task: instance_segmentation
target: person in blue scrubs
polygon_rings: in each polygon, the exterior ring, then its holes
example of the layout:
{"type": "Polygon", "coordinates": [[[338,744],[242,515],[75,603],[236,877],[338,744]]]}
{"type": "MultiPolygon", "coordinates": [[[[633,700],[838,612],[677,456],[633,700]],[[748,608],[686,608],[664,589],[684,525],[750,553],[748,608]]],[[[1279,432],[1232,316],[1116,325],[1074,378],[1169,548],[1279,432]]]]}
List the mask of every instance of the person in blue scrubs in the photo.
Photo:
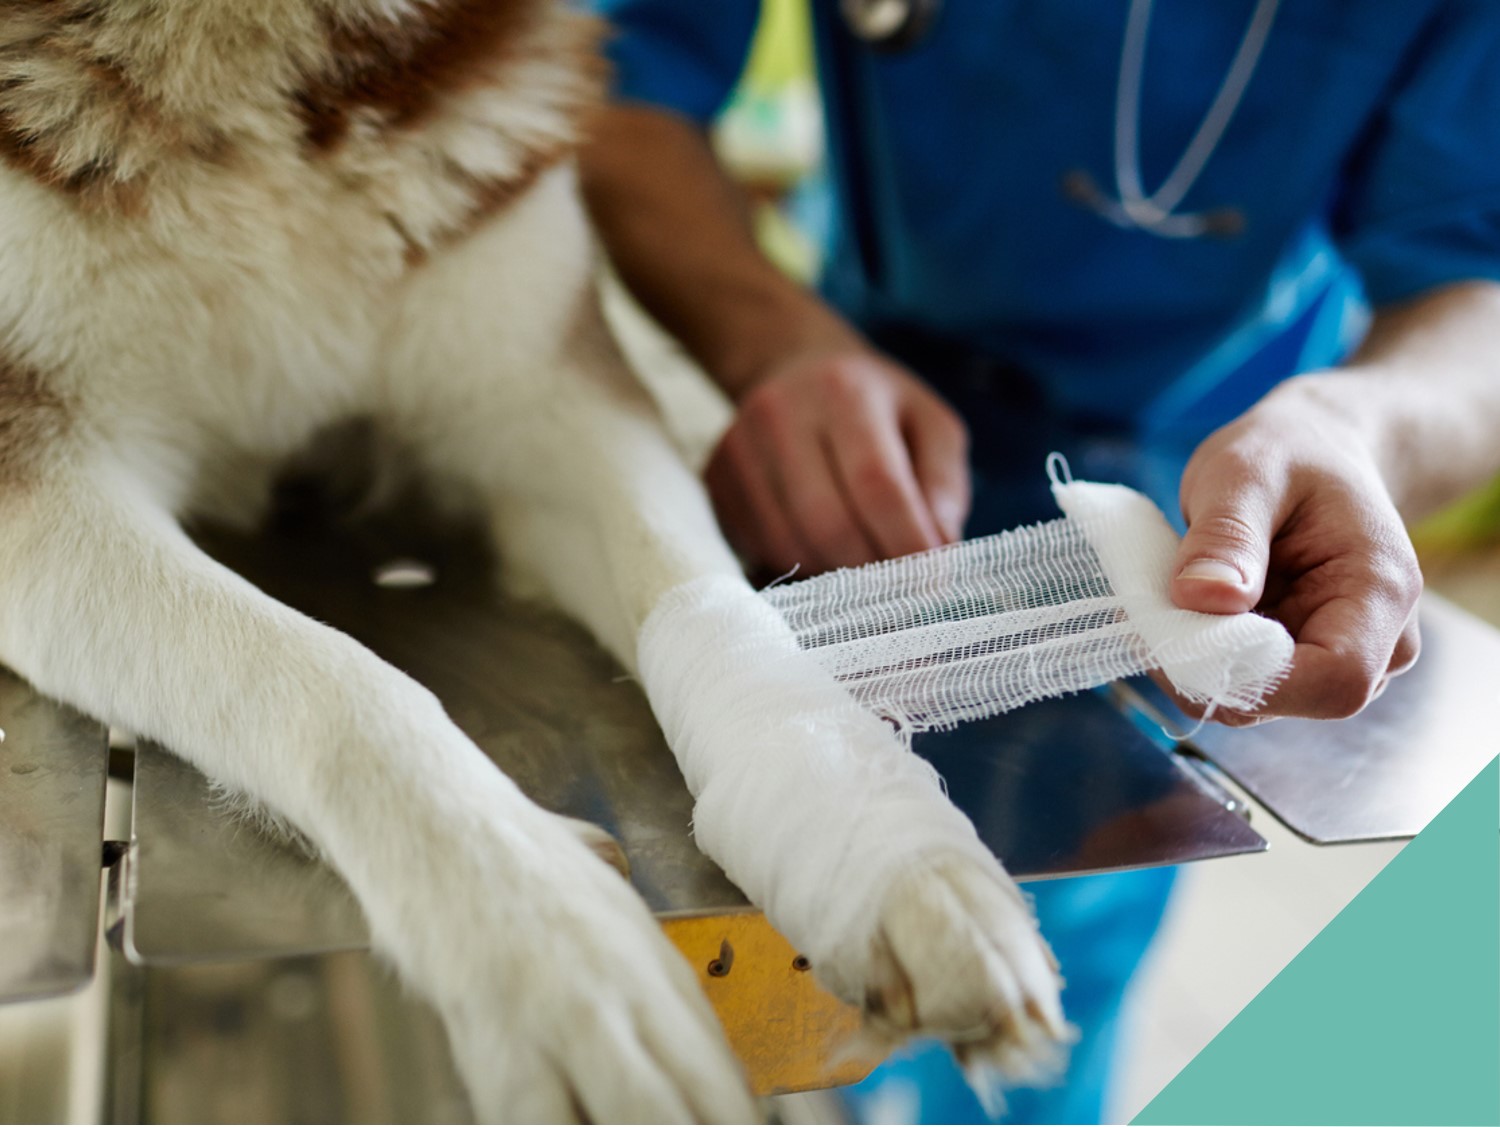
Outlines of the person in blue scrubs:
{"type": "MultiPolygon", "coordinates": [[[[1458,0],[1154,0],[966,0],[904,5],[925,16],[881,39],[851,0],[810,0],[827,128],[832,227],[817,293],[790,284],[757,252],[742,205],[705,139],[743,67],[759,11],[758,0],[594,0],[613,25],[614,98],[582,156],[583,188],[606,245],[628,286],[735,400],[736,414],[705,475],[724,529],[745,557],[772,573],[857,564],[1036,519],[1044,449],[1076,451],[1075,474],[1132,481],[1181,514],[1186,531],[1171,587],[1178,605],[1214,613],[1256,608],[1284,622],[1298,643],[1292,674],[1258,714],[1214,717],[1238,725],[1281,715],[1350,716],[1416,659],[1419,570],[1402,524],[1500,471],[1500,5],[1458,0]]],[[[1162,914],[1169,872],[1055,882],[1031,889],[1069,980],[1064,1000],[1083,1035],[1063,1086],[1011,1097],[1014,1121],[1091,1122],[1101,1116],[1120,996],[1162,914]]],[[[920,1078],[926,1121],[978,1117],[978,1103],[932,1104],[946,1058],[922,1049],[882,1070],[887,1095],[906,1073],[920,1078]]]]}

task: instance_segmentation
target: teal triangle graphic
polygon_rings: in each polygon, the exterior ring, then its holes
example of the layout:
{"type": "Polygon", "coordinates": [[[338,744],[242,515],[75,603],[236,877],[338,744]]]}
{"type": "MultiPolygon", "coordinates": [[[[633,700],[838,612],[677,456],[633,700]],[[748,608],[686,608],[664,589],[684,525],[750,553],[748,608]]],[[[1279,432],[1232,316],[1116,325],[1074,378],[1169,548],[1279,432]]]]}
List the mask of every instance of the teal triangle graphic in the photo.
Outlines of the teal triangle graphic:
{"type": "Polygon", "coordinates": [[[1482,771],[1132,1122],[1136,1124],[1500,1125],[1500,812],[1499,758],[1482,771]]]}

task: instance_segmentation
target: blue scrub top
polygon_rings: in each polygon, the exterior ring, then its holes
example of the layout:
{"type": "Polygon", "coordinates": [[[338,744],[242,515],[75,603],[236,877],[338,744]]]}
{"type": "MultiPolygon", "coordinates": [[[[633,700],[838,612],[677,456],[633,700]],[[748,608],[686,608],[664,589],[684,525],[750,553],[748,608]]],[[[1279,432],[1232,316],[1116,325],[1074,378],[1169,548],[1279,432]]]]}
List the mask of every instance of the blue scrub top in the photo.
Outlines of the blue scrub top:
{"type": "MultiPolygon", "coordinates": [[[[1115,94],[1128,3],[1093,0],[947,0],[928,36],[905,54],[880,54],[849,36],[833,0],[811,0],[826,115],[835,222],[822,288],[861,326],[919,325],[1029,370],[1061,409],[1125,420],[1146,430],[1203,432],[1237,414],[1285,375],[1338,362],[1363,330],[1364,296],[1377,305],[1466,278],[1500,279],[1500,3],[1429,0],[1283,0],[1255,72],[1220,144],[1178,211],[1238,208],[1246,223],[1238,236],[1177,240],[1117,227],[1066,198],[1061,181],[1078,168],[1113,195],[1115,94]]],[[[758,0],[594,0],[618,27],[611,44],[618,98],[660,104],[705,124],[722,108],[744,64],[758,12],[758,0]]],[[[1139,128],[1140,165],[1147,194],[1160,184],[1180,157],[1218,90],[1247,26],[1255,0],[1157,0],[1148,33],[1139,128]]]]}

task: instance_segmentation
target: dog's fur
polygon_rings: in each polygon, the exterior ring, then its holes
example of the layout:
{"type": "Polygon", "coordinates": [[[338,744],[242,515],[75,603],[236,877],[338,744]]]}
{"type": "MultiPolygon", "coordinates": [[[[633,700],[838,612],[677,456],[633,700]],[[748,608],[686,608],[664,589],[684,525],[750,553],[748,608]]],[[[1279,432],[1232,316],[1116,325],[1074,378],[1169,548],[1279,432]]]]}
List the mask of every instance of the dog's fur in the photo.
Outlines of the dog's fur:
{"type": "MultiPolygon", "coordinates": [[[[483,515],[507,567],[585,622],[629,666],[640,626],[664,592],[704,574],[739,575],[697,483],[680,462],[603,325],[592,283],[594,255],[567,159],[599,81],[590,20],[536,0],[0,0],[0,658],[49,694],[164,744],[299,827],[344,875],[366,912],[377,946],[441,1013],[480,1115],[518,1119],[743,1120],[754,1114],[710,1010],[639,900],[594,853],[602,833],[536,808],[461,735],[429,693],[345,637],[278,604],[201,554],[178,527],[185,516],[254,521],[275,468],[330,423],[366,415],[401,438],[426,477],[483,515]]],[[[1020,1020],[1060,1029],[1053,976],[1012,895],[985,873],[935,858],[926,876],[890,888],[878,936],[849,936],[880,951],[862,1000],[889,1026],[965,1033],[977,1052],[1001,1051],[1020,1020]]]]}

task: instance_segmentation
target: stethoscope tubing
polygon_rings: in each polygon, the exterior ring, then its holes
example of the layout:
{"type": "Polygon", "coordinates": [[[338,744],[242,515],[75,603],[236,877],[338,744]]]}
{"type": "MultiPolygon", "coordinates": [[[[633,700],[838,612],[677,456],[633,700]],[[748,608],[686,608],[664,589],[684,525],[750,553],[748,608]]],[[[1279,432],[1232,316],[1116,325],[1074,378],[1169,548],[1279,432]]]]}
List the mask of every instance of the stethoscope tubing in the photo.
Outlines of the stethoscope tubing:
{"type": "MultiPolygon", "coordinates": [[[[1115,102],[1112,157],[1115,194],[1104,191],[1087,173],[1077,169],[1064,178],[1064,194],[1114,225],[1173,239],[1236,234],[1244,227],[1244,215],[1233,209],[1217,209],[1211,212],[1177,213],[1177,209],[1197,182],[1219,145],[1259,63],[1281,0],[1258,0],[1233,59],[1194,134],[1163,182],[1152,193],[1145,192],[1140,168],[1139,147],[1147,38],[1155,0],[1131,0],[1122,42],[1115,102]]],[[[879,51],[898,52],[913,49],[923,38],[939,14],[942,0],[840,0],[840,12],[853,38],[879,51]]]]}

